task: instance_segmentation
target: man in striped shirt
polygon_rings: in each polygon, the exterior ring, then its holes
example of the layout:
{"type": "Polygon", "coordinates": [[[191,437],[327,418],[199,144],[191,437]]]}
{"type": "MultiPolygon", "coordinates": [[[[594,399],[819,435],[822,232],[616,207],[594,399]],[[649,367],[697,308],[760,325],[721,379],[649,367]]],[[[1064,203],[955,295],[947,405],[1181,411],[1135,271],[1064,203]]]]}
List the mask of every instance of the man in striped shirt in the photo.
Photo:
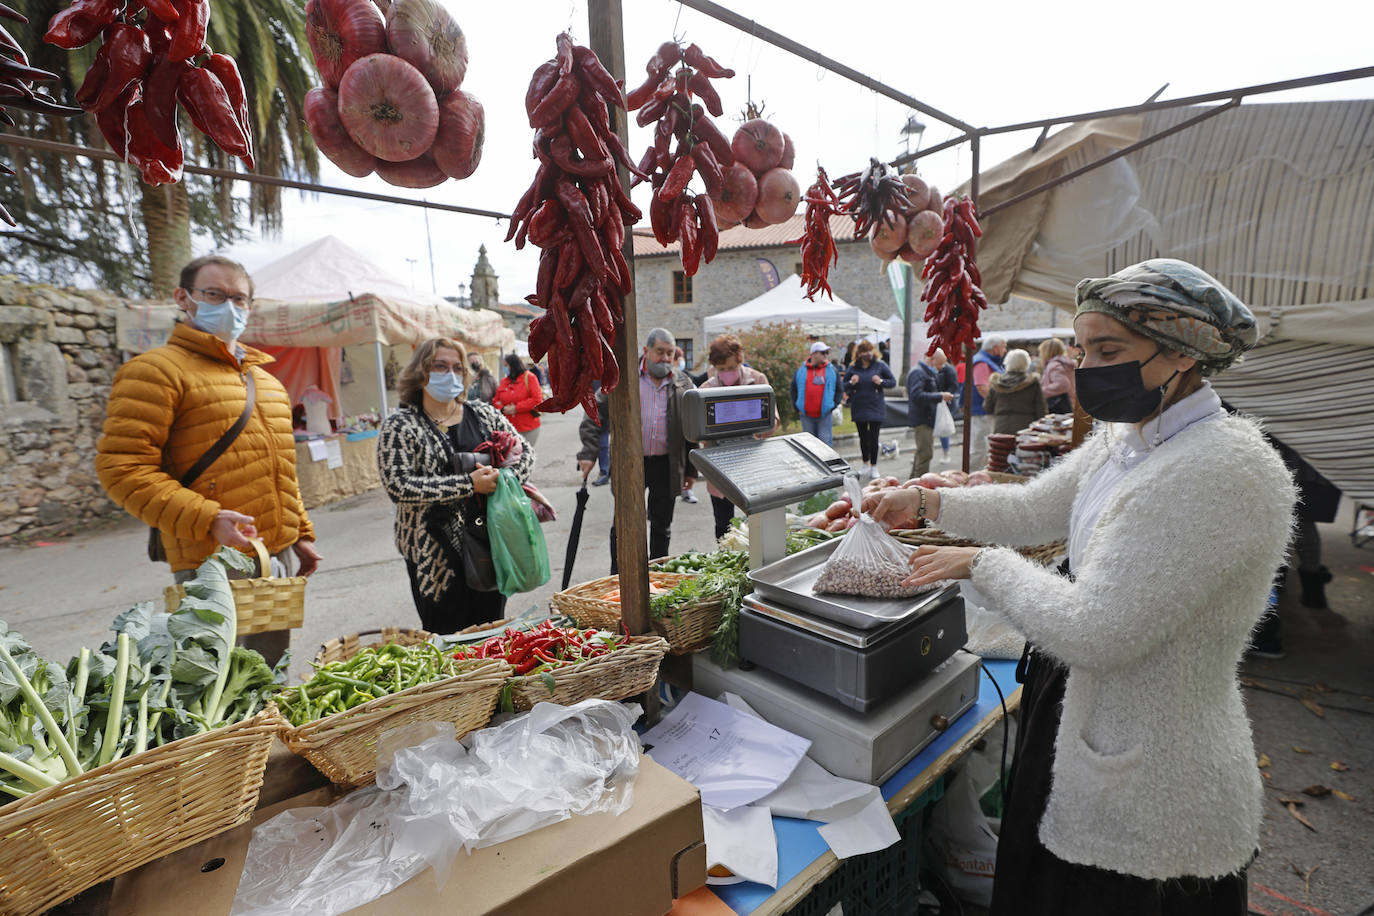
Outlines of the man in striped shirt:
{"type": "MultiPolygon", "coordinates": [[[[677,495],[695,481],[696,471],[687,456],[694,444],[683,438],[681,422],[681,399],[684,392],[695,386],[686,373],[675,368],[676,343],[670,332],[660,327],[650,331],[645,343],[637,374],[640,398],[641,439],[649,528],[649,557],[654,558],[668,556],[672,523],[677,495]]],[[[611,574],[618,573],[616,531],[613,525],[610,534],[611,574]]],[[[579,458],[585,473],[590,469],[592,455],[586,454],[585,440],[579,458]]]]}

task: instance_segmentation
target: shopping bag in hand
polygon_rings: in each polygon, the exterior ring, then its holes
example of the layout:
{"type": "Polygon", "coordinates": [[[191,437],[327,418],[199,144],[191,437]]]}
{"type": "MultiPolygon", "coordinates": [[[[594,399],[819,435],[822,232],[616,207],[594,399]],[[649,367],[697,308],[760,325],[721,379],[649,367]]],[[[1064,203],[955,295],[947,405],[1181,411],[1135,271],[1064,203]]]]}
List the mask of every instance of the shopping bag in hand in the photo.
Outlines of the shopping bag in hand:
{"type": "Polygon", "coordinates": [[[947,404],[942,401],[937,405],[933,430],[933,435],[937,437],[948,437],[955,435],[956,427],[952,414],[947,404]]]}
{"type": "MultiPolygon", "coordinates": [[[[882,525],[864,513],[846,534],[823,567],[813,587],[814,593],[829,593],[891,598],[913,596],[933,587],[903,585],[902,580],[909,572],[907,561],[912,549],[890,537],[882,525]]],[[[854,506],[862,506],[862,494],[857,478],[849,474],[845,479],[845,486],[854,506]]]]}
{"type": "Polygon", "coordinates": [[[496,490],[487,499],[487,525],[498,590],[505,596],[533,590],[548,581],[550,574],[546,544],[533,509],[519,481],[511,470],[501,468],[496,490]]]}

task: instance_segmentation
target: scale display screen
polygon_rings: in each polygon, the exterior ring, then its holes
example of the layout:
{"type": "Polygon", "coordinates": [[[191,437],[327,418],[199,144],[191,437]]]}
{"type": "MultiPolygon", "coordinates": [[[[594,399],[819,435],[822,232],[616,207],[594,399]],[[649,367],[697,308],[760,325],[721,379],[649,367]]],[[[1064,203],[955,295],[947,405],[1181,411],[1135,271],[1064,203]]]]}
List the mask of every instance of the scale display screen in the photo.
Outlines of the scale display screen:
{"type": "Polygon", "coordinates": [[[707,405],[707,427],[722,427],[755,422],[764,419],[770,398],[764,397],[735,398],[710,401],[707,405]]]}
{"type": "Polygon", "coordinates": [[[689,441],[702,442],[747,438],[755,434],[772,432],[775,414],[774,393],[771,387],[766,385],[749,385],[692,389],[684,393],[682,403],[682,420],[683,434],[689,441]]]}

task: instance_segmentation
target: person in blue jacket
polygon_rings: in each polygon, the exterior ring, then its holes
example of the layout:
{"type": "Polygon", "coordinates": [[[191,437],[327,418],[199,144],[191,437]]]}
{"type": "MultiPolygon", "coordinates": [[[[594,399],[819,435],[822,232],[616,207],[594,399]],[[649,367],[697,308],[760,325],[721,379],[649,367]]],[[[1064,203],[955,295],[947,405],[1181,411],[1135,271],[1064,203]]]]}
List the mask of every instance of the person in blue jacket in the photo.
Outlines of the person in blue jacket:
{"type": "Polygon", "coordinates": [[[849,398],[850,413],[858,429],[863,468],[860,472],[861,477],[865,474],[871,479],[876,478],[879,449],[879,432],[886,413],[884,390],[896,387],[897,382],[887,363],[878,358],[875,345],[870,340],[862,340],[856,348],[854,363],[846,370],[845,391],[849,398]]]}
{"type": "Polygon", "coordinates": [[[831,412],[840,402],[840,373],[829,361],[829,346],[822,341],[815,341],[811,345],[807,361],[795,373],[790,386],[792,401],[800,415],[803,431],[810,433],[828,445],[832,444],[832,425],[831,412]]]}
{"type": "MultiPolygon", "coordinates": [[[[954,399],[953,391],[944,389],[946,379],[942,368],[951,368],[943,357],[943,352],[937,349],[935,356],[928,360],[923,358],[912,369],[905,380],[908,397],[908,423],[912,427],[915,441],[915,450],[910,477],[917,478],[928,472],[933,454],[933,430],[935,423],[937,406],[942,402],[949,403],[954,399]],[[944,367],[936,366],[936,362],[941,362],[944,367]]],[[[947,459],[948,453],[948,437],[942,437],[942,444],[947,459]]]]}

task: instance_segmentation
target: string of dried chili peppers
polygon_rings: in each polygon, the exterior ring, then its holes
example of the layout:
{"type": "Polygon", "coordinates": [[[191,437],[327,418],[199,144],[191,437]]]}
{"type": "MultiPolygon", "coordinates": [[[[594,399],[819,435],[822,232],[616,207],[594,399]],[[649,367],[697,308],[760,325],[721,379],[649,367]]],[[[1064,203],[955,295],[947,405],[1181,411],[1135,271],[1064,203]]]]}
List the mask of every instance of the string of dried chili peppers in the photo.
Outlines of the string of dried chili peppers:
{"type": "Polygon", "coordinates": [[[557,37],[557,56],[536,68],[525,98],[530,125],[535,128],[534,155],[540,163],[534,180],[515,208],[507,237],[521,249],[527,239],[542,250],[535,293],[526,300],[546,311],[531,322],[528,341],[532,360],[548,356],[552,396],[537,407],[540,412],[565,412],[580,403],[593,420],[599,419],[592,388],[596,380],[607,393],[617,386],[621,374],[612,347],[623,321],[623,296],[631,290],[631,275],[622,250],[626,232],[642,215],[621,186],[616,170],[617,161],[640,178],[648,178],[631,162],[611,124],[609,105],[624,106],[621,89],[590,48],[576,46],[565,32],[557,37]]]}
{"type": "Polygon", "coordinates": [[[831,217],[843,211],[843,203],[831,188],[829,179],[823,167],[818,166],[817,180],[807,191],[804,235],[787,243],[800,245],[802,260],[801,278],[806,290],[806,297],[813,302],[818,292],[823,292],[833,300],[833,293],[828,282],[828,271],[839,259],[830,224],[831,217]]]}
{"type": "Polygon", "coordinates": [[[928,303],[924,316],[931,341],[927,355],[933,355],[937,348],[942,348],[951,359],[958,359],[965,346],[972,347],[979,336],[978,313],[987,307],[987,300],[981,289],[981,274],[975,262],[976,240],[982,233],[969,197],[957,201],[952,197],[946,199],[943,207],[944,233],[936,249],[926,261],[921,276],[926,282],[920,299],[928,303]]]}
{"type": "Polygon", "coordinates": [[[232,56],[211,52],[205,44],[210,15],[210,0],[78,0],[52,17],[43,41],[68,50],[82,47],[99,37],[104,38],[74,99],[92,115],[113,152],[137,167],[147,184],[174,183],[181,178],[185,154],[177,124],[178,106],[185,109],[195,127],[228,154],[240,158],[249,169],[254,168],[251,118],[242,79],[232,56]]]}
{"type": "Polygon", "coordinates": [[[714,203],[709,195],[723,186],[722,170],[735,162],[730,143],[706,114],[721,117],[724,107],[710,80],[733,77],[735,72],[710,58],[694,43],[684,48],[674,40],[662,44],[646,64],[647,79],[627,96],[627,110],[638,110],[636,121],[642,128],[654,123],[654,140],[639,162],[641,180],[650,180],[655,192],[650,205],[650,222],[656,239],[664,246],[680,241],[682,265],[687,276],[695,275],[701,263],[713,261],[718,247],[718,230],[714,203]],[[700,174],[707,194],[698,194],[687,187],[694,173],[700,174]]]}

